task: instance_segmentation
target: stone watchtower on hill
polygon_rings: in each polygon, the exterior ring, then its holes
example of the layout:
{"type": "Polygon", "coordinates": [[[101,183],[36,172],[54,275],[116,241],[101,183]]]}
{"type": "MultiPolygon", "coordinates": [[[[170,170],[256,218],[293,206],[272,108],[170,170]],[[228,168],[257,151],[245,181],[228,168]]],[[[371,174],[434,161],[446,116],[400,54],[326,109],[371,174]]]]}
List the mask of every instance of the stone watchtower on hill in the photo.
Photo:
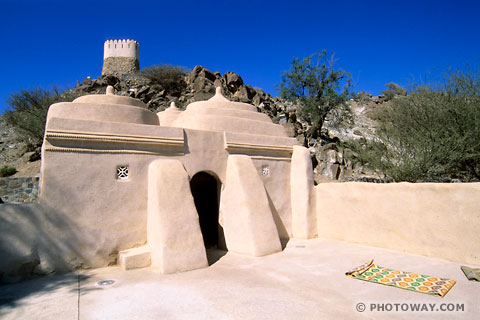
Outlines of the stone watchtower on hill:
{"type": "Polygon", "coordinates": [[[139,70],[139,44],[134,40],[126,39],[128,40],[107,40],[104,44],[104,59],[102,71],[102,75],[111,75],[120,76],[118,75],[133,73],[139,70]]]}

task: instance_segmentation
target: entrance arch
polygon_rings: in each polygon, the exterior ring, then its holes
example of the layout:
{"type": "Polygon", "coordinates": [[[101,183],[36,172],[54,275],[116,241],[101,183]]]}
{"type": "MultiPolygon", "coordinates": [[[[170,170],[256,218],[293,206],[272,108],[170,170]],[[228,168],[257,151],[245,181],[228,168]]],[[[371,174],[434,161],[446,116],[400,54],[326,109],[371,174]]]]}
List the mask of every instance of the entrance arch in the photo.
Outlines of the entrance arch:
{"type": "Polygon", "coordinates": [[[204,243],[206,249],[221,249],[226,250],[223,233],[223,229],[219,223],[219,206],[221,183],[218,178],[206,172],[202,171],[195,174],[190,181],[190,188],[199,217],[199,221],[204,243]]]}

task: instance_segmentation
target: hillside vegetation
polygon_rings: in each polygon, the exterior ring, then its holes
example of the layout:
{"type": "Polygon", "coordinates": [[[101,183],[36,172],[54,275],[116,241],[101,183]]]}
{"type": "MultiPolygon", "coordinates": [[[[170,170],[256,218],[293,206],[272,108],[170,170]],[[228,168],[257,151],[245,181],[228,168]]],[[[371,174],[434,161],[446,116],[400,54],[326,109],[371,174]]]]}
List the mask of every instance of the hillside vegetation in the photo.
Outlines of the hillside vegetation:
{"type": "Polygon", "coordinates": [[[397,181],[450,181],[454,179],[458,181],[480,181],[480,79],[478,70],[470,71],[453,71],[446,73],[439,83],[417,85],[409,95],[395,95],[388,104],[372,113],[372,117],[377,121],[378,125],[376,136],[369,141],[365,141],[361,148],[357,147],[361,160],[373,167],[378,168],[397,181]]]}
{"type": "Polygon", "coordinates": [[[258,111],[267,114],[273,122],[283,125],[289,136],[294,137],[311,152],[316,181],[363,181],[378,182],[401,181],[480,181],[480,84],[478,71],[449,71],[439,83],[417,85],[409,92],[394,83],[389,83],[382,96],[373,97],[367,93],[352,94],[349,73],[335,67],[333,61],[324,51],[302,59],[293,59],[291,68],[285,72],[278,87],[281,97],[273,97],[259,89],[245,84],[240,75],[230,72],[222,74],[197,66],[190,71],[183,67],[163,65],[146,68],[135,74],[126,74],[119,77],[109,75],[95,79],[87,78],[73,89],[62,91],[54,88],[50,90],[37,88],[12,94],[9,100],[10,109],[2,115],[0,121],[1,133],[0,166],[9,165],[17,166],[17,175],[30,175],[39,168],[38,162],[47,112],[50,105],[60,101],[70,101],[79,96],[89,94],[104,94],[107,85],[112,85],[117,94],[140,99],[154,112],[163,111],[173,100],[180,109],[195,101],[208,99],[214,94],[216,86],[222,86],[224,93],[230,100],[254,104],[258,111]],[[24,165],[29,166],[30,170],[22,170],[24,165]]]}

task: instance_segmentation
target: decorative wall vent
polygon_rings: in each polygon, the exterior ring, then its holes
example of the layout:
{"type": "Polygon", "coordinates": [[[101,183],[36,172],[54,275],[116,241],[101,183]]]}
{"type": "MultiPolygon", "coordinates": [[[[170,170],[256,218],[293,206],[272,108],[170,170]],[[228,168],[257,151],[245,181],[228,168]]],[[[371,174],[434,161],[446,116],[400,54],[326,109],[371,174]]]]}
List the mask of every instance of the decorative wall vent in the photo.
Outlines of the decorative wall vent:
{"type": "Polygon", "coordinates": [[[269,174],[269,167],[265,166],[264,166],[262,170],[262,174],[266,176],[270,175],[269,174]]]}
{"type": "Polygon", "coordinates": [[[122,180],[127,180],[128,178],[128,166],[120,166],[118,167],[117,168],[117,179],[122,180]]]}

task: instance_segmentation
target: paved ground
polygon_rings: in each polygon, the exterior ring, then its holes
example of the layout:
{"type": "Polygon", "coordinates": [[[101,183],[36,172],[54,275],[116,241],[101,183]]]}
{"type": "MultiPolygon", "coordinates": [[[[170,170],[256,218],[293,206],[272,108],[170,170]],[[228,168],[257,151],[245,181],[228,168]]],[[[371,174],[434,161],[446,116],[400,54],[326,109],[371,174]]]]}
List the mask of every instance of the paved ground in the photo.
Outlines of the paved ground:
{"type": "Polygon", "coordinates": [[[480,283],[467,281],[457,263],[387,250],[321,239],[309,240],[291,240],[283,252],[265,257],[257,258],[228,253],[208,268],[171,275],[162,275],[147,268],[123,272],[115,267],[104,268],[58,276],[52,276],[0,287],[0,319],[52,319],[57,320],[82,319],[290,319],[480,319],[480,283]],[[402,270],[455,279],[457,283],[445,297],[441,298],[357,280],[346,277],[344,272],[365,262],[373,257],[378,264],[402,270]],[[465,311],[415,311],[382,311],[370,311],[371,305],[382,304],[385,309],[396,308],[395,304],[413,304],[431,304],[434,309],[463,305],[465,311]],[[365,312],[355,310],[358,303],[365,303],[365,312]],[[105,280],[114,280],[114,284],[103,286],[97,284],[105,280]]]}

